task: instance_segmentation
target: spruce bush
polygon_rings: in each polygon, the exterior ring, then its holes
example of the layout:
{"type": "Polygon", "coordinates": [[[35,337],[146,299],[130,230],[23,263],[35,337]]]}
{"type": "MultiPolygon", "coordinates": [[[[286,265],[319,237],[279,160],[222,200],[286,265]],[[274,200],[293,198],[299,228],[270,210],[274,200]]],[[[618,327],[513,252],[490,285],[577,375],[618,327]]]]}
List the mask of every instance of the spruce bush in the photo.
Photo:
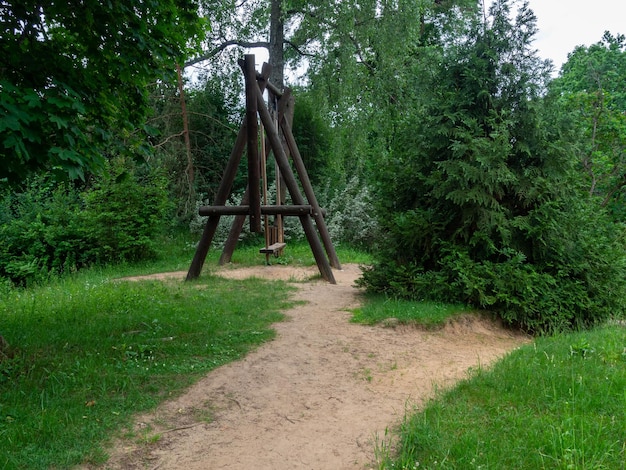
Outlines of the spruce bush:
{"type": "Polygon", "coordinates": [[[581,195],[575,161],[564,136],[558,109],[549,107],[542,98],[548,70],[528,48],[535,29],[535,17],[526,5],[521,6],[514,22],[509,19],[512,1],[494,3],[487,22],[477,17],[470,20],[464,42],[441,51],[441,62],[431,74],[434,78],[427,93],[422,91],[413,111],[401,123],[384,161],[375,166],[378,208],[386,242],[379,262],[365,272],[360,284],[371,290],[407,298],[466,303],[477,308],[495,311],[505,320],[533,332],[549,332],[592,325],[625,313],[626,287],[625,248],[617,227],[600,207],[581,195]]]}

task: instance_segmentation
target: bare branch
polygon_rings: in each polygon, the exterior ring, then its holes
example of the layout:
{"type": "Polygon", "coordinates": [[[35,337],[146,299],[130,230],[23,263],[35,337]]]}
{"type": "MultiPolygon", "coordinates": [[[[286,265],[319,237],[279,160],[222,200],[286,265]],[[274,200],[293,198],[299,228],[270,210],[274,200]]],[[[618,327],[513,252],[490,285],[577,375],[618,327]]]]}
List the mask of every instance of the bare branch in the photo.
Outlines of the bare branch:
{"type": "Polygon", "coordinates": [[[159,143],[153,145],[153,147],[157,148],[162,146],[169,142],[171,140],[177,137],[180,137],[184,135],[184,131],[180,131],[182,132],[178,133],[168,136],[166,139],[159,143]]]}
{"type": "Polygon", "coordinates": [[[229,40],[224,42],[210,51],[186,62],[185,61],[184,67],[188,67],[198,63],[212,58],[227,48],[231,46],[236,46],[246,48],[264,48],[269,49],[269,43],[265,41],[251,42],[235,40],[229,40]]]}
{"type": "Polygon", "coordinates": [[[292,42],[288,40],[285,40],[284,43],[285,44],[289,45],[291,47],[301,56],[315,57],[316,55],[312,53],[308,53],[304,51],[301,50],[297,45],[292,42]]]}

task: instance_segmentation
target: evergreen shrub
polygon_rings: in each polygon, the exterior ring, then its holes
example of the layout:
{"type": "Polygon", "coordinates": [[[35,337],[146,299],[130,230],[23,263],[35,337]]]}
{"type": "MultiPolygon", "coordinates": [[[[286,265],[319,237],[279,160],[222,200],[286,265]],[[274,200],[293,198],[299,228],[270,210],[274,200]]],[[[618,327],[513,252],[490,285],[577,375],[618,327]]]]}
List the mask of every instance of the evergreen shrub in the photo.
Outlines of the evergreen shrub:
{"type": "Polygon", "coordinates": [[[169,198],[167,179],[157,171],[151,171],[136,167],[131,162],[121,159],[110,162],[108,172],[96,182],[93,188],[84,194],[84,210],[80,217],[89,244],[87,252],[90,261],[99,263],[123,261],[136,261],[153,258],[156,254],[155,239],[162,234],[167,225],[168,215],[174,206],[169,198]]]}
{"type": "Polygon", "coordinates": [[[503,319],[532,332],[551,332],[589,326],[626,313],[626,253],[623,236],[604,210],[579,191],[579,173],[574,167],[576,160],[564,135],[559,109],[548,107],[543,97],[548,70],[529,50],[529,42],[534,33],[535,17],[525,4],[504,1],[493,5],[487,23],[481,15],[469,22],[466,37],[462,43],[441,52],[441,61],[435,70],[430,70],[433,81],[417,99],[413,110],[399,125],[387,155],[376,167],[377,205],[386,243],[375,266],[365,270],[360,284],[371,290],[405,298],[463,303],[497,312],[503,319]],[[514,22],[509,19],[512,3],[520,7],[514,22]]]}
{"type": "Polygon", "coordinates": [[[51,274],[67,273],[91,264],[123,261],[136,261],[153,257],[155,253],[154,240],[163,233],[171,206],[168,196],[166,180],[157,174],[148,172],[144,174],[132,164],[122,160],[113,160],[108,165],[108,171],[106,175],[96,179],[91,188],[80,190],[68,183],[57,183],[45,176],[35,178],[28,182],[22,191],[6,192],[0,200],[0,276],[18,284],[25,284],[44,279],[51,274]]]}

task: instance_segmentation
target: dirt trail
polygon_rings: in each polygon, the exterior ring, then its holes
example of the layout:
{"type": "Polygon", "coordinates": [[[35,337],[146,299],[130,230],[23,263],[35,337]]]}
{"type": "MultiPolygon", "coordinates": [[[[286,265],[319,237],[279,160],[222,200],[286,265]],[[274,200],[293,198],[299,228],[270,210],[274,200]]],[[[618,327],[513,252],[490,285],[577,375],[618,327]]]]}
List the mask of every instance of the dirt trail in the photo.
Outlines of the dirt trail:
{"type": "MultiPolygon", "coordinates": [[[[149,428],[151,436],[161,432],[161,439],[149,444],[120,440],[112,450],[107,469],[183,469],[280,470],[307,469],[320,470],[363,469],[375,467],[375,442],[401,421],[407,408],[419,406],[439,388],[447,386],[466,376],[469,368],[487,364],[528,340],[483,320],[465,319],[433,333],[410,327],[369,327],[350,323],[349,309],[358,305],[358,292],[353,285],[360,272],[356,265],[346,265],[342,271],[335,271],[337,286],[317,280],[298,283],[297,299],[307,302],[286,312],[289,320],[276,324],[277,338],[242,359],[213,371],[177,399],[165,403],[152,414],[136,417],[136,429],[149,428]],[[210,414],[212,421],[202,421],[210,414]]],[[[238,278],[254,275],[266,278],[305,279],[315,274],[315,269],[297,269],[281,266],[220,270],[221,275],[238,278]]]]}

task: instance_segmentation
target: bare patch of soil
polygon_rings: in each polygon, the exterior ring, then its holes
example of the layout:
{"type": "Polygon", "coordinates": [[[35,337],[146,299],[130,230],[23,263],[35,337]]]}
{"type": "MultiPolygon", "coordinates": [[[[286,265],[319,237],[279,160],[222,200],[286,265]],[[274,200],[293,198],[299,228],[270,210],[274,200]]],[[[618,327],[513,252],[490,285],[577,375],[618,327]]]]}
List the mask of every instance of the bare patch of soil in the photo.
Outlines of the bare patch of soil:
{"type": "MultiPolygon", "coordinates": [[[[468,317],[437,331],[424,331],[411,327],[366,326],[350,323],[349,309],[359,305],[358,291],[353,285],[360,272],[357,265],[346,265],[342,271],[335,271],[336,286],[316,279],[317,269],[274,266],[220,270],[217,274],[234,278],[257,277],[298,281],[296,298],[306,302],[286,312],[288,320],[276,325],[277,338],[259,348],[240,361],[226,365],[210,373],[181,396],[165,403],[153,413],[136,417],[136,431],[161,438],[116,442],[106,469],[206,469],[330,470],[375,468],[375,441],[383,438],[386,430],[398,425],[408,409],[419,407],[438,390],[467,376],[468,369],[489,364],[509,351],[528,341],[527,337],[514,333],[483,319],[468,317]]],[[[186,273],[169,273],[158,278],[183,279],[186,273]]]]}

